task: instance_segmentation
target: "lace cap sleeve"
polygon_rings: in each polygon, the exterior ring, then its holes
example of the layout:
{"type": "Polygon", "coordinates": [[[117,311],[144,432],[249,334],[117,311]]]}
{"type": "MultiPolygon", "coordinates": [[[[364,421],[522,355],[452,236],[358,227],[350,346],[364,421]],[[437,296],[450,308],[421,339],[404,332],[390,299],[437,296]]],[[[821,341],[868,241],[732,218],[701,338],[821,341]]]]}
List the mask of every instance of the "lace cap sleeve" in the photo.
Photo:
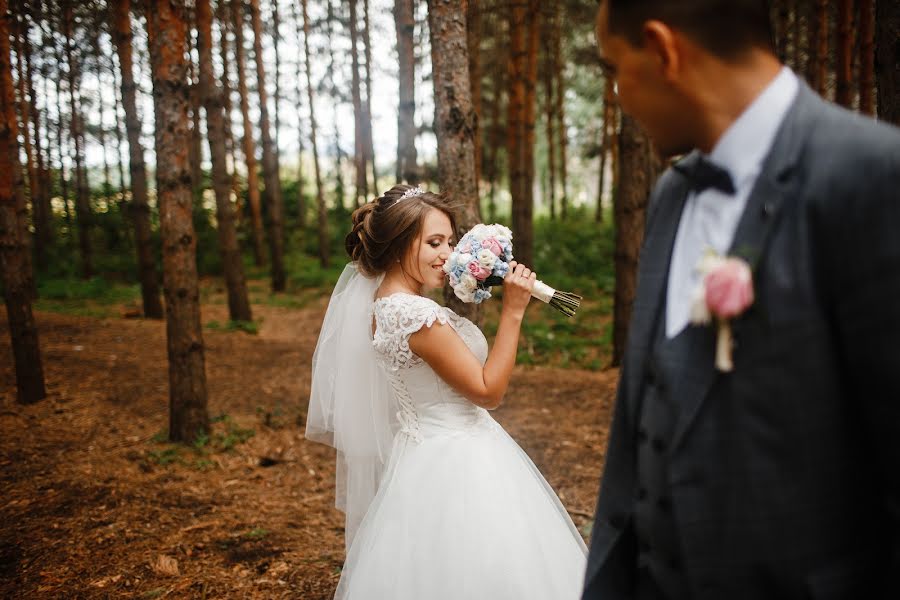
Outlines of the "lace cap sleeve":
{"type": "Polygon", "coordinates": [[[392,370],[411,367],[423,362],[409,347],[409,337],[424,327],[431,327],[436,320],[442,324],[452,323],[447,310],[432,300],[421,296],[401,294],[394,295],[376,300],[374,310],[376,325],[376,330],[373,342],[374,347],[383,362],[392,370]]]}

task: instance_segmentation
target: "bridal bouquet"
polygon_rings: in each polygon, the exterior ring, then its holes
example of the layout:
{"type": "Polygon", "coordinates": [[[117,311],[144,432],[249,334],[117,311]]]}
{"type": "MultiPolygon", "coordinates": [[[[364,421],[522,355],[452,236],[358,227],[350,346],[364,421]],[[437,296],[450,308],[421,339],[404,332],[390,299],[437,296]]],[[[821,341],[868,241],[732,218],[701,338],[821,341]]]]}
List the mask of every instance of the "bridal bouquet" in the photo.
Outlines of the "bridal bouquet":
{"type": "MultiPolygon", "coordinates": [[[[461,238],[454,251],[444,265],[444,271],[449,275],[450,283],[455,295],[464,302],[478,304],[491,296],[490,287],[501,284],[509,271],[509,262],[513,260],[512,233],[507,227],[497,224],[491,225],[477,224],[461,238]]],[[[581,297],[571,293],[558,291],[537,280],[532,291],[532,297],[546,303],[567,316],[573,316],[580,305],[581,297]]]]}

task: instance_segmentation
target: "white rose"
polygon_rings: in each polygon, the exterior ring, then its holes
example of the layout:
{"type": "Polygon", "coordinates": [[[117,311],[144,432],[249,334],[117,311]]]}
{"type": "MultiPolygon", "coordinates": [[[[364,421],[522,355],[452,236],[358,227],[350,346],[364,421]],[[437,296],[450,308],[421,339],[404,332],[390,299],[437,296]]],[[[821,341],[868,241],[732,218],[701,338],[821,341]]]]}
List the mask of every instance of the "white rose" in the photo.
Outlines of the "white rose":
{"type": "Polygon", "coordinates": [[[472,254],[468,253],[463,253],[458,255],[457,260],[457,264],[466,265],[472,260],[472,254]]]}
{"type": "Polygon", "coordinates": [[[458,287],[464,291],[474,293],[474,291],[477,287],[477,281],[474,276],[469,273],[463,273],[460,277],[460,283],[458,287]]]}
{"type": "Polygon", "coordinates": [[[478,252],[477,256],[479,264],[486,269],[492,269],[496,260],[496,256],[488,249],[483,249],[478,252]]]}
{"type": "Polygon", "coordinates": [[[443,266],[444,273],[450,273],[453,268],[457,264],[456,262],[459,256],[457,252],[453,252],[445,262],[443,266]]]}
{"type": "Polygon", "coordinates": [[[459,288],[454,289],[454,294],[462,301],[466,303],[473,303],[475,299],[475,295],[474,290],[463,290],[459,288]]]}

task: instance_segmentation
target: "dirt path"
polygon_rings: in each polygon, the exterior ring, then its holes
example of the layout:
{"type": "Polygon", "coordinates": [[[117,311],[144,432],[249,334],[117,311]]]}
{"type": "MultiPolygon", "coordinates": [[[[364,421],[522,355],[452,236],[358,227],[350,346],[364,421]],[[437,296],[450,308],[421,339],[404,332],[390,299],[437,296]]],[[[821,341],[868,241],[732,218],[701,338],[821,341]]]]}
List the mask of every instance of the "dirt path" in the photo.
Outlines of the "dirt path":
{"type": "MultiPolygon", "coordinates": [[[[14,373],[5,311],[0,308],[0,486],[0,596],[11,598],[273,598],[331,599],[343,559],[342,515],[333,506],[333,450],[302,438],[311,361],[325,298],[299,310],[255,304],[255,316],[263,318],[259,335],[204,329],[210,415],[221,415],[209,444],[197,450],[180,449],[158,440],[167,425],[167,376],[164,323],[120,318],[99,319],[37,313],[49,398],[31,407],[15,404],[14,373]]],[[[494,415],[533,458],[581,527],[590,522],[617,373],[517,367],[507,401],[494,415]]],[[[203,323],[227,321],[226,308],[217,302],[203,306],[203,323]]]]}

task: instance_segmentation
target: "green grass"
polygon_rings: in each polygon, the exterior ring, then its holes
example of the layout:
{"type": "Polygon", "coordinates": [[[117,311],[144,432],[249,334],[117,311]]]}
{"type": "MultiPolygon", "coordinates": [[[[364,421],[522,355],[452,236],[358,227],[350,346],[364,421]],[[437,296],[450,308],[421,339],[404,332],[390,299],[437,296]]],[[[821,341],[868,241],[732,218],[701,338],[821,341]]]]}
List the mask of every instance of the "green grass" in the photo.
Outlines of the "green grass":
{"type": "Polygon", "coordinates": [[[149,441],[154,447],[145,452],[145,461],[160,466],[179,465],[198,470],[205,470],[214,468],[216,464],[211,458],[214,454],[229,452],[255,435],[255,430],[241,427],[228,414],[221,414],[210,419],[210,430],[206,433],[198,435],[190,444],[169,443],[167,432],[159,430],[149,441]]]}

